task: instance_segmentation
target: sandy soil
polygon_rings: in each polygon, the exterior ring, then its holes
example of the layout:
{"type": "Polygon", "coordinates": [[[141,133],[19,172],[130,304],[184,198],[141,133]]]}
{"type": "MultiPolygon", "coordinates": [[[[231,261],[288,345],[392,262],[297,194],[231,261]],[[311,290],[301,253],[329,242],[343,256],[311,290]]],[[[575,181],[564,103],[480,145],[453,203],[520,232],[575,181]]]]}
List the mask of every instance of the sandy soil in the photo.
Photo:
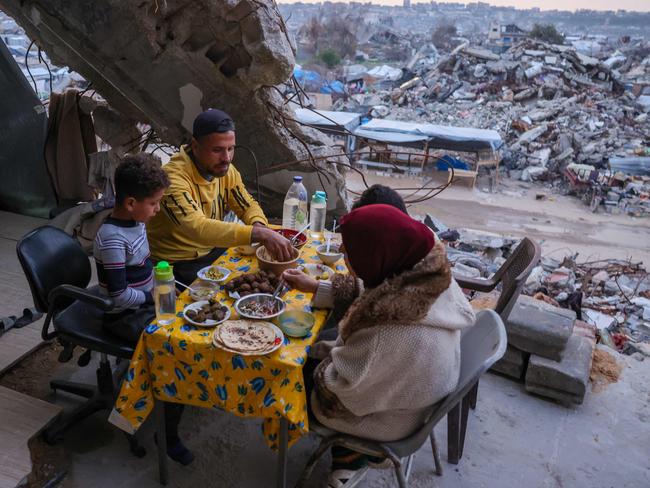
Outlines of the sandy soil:
{"type": "MultiPolygon", "coordinates": [[[[504,179],[500,184],[497,192],[491,193],[456,185],[447,189],[438,196],[422,203],[409,206],[409,212],[413,215],[430,214],[452,228],[467,228],[518,237],[528,236],[541,242],[545,255],[559,258],[565,255],[579,253],[579,261],[610,258],[630,259],[645,263],[646,268],[650,267],[650,218],[640,218],[602,213],[593,213],[577,198],[553,194],[549,189],[539,185],[504,179]],[[546,200],[536,200],[536,194],[546,194],[546,200]]],[[[424,178],[399,177],[369,173],[364,176],[369,184],[383,184],[396,189],[421,187],[424,182],[424,178]]],[[[351,190],[359,192],[365,188],[360,176],[352,171],[348,177],[348,185],[351,190]]],[[[401,191],[404,196],[411,195],[413,191],[401,191]]]]}

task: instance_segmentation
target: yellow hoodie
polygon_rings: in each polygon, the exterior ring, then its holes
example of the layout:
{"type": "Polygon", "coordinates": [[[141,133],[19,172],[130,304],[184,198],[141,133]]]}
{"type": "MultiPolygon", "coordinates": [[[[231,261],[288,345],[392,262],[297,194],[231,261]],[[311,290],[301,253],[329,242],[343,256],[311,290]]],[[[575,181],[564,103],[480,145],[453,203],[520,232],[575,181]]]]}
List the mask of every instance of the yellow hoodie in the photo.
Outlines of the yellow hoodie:
{"type": "Polygon", "coordinates": [[[225,176],[208,181],[198,171],[187,152],[187,146],[183,146],[163,167],[171,182],[161,201],[161,211],[146,225],[152,257],[157,260],[167,260],[171,262],[189,260],[204,256],[216,247],[228,247],[251,244],[252,223],[259,222],[267,225],[267,220],[258,204],[247,191],[236,168],[232,164],[225,176]],[[246,225],[220,221],[229,210],[233,210],[246,225]]]}

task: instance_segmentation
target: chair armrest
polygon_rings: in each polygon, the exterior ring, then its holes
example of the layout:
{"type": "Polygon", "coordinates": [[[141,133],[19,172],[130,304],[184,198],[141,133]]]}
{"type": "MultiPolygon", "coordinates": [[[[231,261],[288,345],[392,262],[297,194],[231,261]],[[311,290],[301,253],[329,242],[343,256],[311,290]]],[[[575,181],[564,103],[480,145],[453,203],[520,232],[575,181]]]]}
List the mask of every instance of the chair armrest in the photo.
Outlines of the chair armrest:
{"type": "Polygon", "coordinates": [[[87,303],[104,311],[108,311],[114,307],[114,302],[111,298],[99,296],[92,293],[86,289],[77,287],[72,285],[64,284],[53,289],[48,296],[48,302],[49,304],[47,316],[43,325],[42,334],[43,340],[51,340],[56,336],[56,332],[48,332],[49,326],[54,314],[57,310],[57,303],[63,298],[70,298],[87,303]]]}
{"type": "Polygon", "coordinates": [[[497,282],[491,279],[486,279],[476,278],[461,276],[454,276],[454,278],[457,282],[461,288],[482,292],[489,292],[493,290],[496,286],[497,282]]]}

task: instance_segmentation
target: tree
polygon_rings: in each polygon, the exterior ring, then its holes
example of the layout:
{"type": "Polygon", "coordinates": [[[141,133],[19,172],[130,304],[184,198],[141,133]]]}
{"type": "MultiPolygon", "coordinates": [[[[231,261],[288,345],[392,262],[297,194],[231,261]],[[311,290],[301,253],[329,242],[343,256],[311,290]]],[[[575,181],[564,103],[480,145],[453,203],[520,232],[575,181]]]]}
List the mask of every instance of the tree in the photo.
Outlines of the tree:
{"type": "Polygon", "coordinates": [[[564,36],[557,31],[556,27],[552,24],[539,24],[535,23],[533,27],[529,34],[530,37],[549,43],[554,44],[564,44],[564,36]]]}
{"type": "Polygon", "coordinates": [[[318,53],[318,59],[326,65],[330,70],[339,64],[340,64],[341,60],[340,56],[332,49],[328,48],[318,53]]]}
{"type": "Polygon", "coordinates": [[[454,24],[440,23],[435,29],[432,34],[431,39],[434,45],[438,48],[450,48],[452,43],[452,38],[457,37],[457,29],[454,24]]]}

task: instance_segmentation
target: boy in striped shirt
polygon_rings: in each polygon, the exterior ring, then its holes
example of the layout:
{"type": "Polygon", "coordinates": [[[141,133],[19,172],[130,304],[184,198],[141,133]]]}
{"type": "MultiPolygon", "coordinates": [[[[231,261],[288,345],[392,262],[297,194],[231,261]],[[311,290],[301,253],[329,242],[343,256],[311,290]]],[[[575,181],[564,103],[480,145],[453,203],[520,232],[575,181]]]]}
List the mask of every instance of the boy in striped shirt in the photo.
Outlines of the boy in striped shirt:
{"type": "MultiPolygon", "coordinates": [[[[94,252],[101,294],[113,299],[115,307],[104,315],[104,327],[111,333],[136,345],[142,332],[155,318],[153,292],[153,271],[145,225],[160,209],[160,201],[169,184],[169,180],[158,159],[147,152],[125,156],[115,172],[116,204],[111,214],[100,228],[94,242],[94,252]]],[[[185,465],[193,461],[193,455],[178,438],[178,426],[183,408],[181,404],[165,403],[167,438],[167,454],[176,461],[185,465]]]]}

